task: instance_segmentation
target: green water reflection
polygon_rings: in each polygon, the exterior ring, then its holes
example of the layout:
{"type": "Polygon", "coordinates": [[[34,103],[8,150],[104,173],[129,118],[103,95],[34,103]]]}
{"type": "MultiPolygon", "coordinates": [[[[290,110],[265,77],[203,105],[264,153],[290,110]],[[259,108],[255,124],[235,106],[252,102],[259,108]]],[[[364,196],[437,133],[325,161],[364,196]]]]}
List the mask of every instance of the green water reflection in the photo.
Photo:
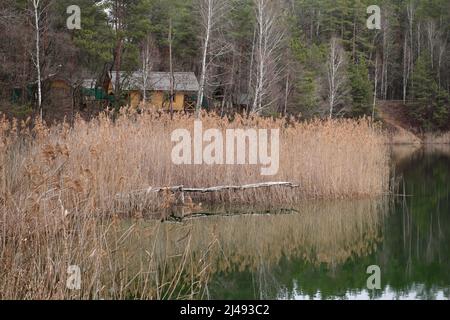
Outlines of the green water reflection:
{"type": "MultiPolygon", "coordinates": [[[[231,272],[218,272],[212,276],[209,286],[210,298],[217,299],[350,299],[354,298],[361,299],[375,298],[382,299],[449,299],[450,292],[450,148],[439,150],[418,150],[400,159],[395,168],[397,176],[401,178],[401,191],[408,197],[398,197],[391,203],[375,207],[378,212],[372,212],[366,207],[333,208],[327,215],[335,215],[334,221],[337,229],[341,223],[348,223],[354,226],[344,230],[327,240],[331,250],[322,252],[329,259],[310,259],[311,255],[304,256],[294,253],[288,254],[280,248],[274,248],[273,256],[278,254],[277,250],[282,250],[284,256],[274,264],[263,255],[255,266],[239,270],[239,260],[231,272]],[[382,276],[382,289],[373,291],[366,290],[366,268],[370,265],[380,265],[382,276]],[[347,250],[352,244],[361,246],[367,250],[347,250]],[[358,210],[362,210],[367,216],[358,216],[358,210]]],[[[332,232],[336,229],[310,225],[310,230],[317,233],[320,228],[324,232],[332,232]]],[[[307,244],[323,250],[322,243],[312,240],[307,244]]],[[[334,219],[329,217],[324,220],[319,218],[316,223],[323,223],[334,219]]],[[[306,232],[306,237],[314,236],[306,232]]]]}
{"type": "MultiPolygon", "coordinates": [[[[149,273],[140,273],[154,277],[152,286],[160,288],[154,297],[165,299],[179,298],[232,299],[449,299],[450,292],[450,148],[420,149],[403,148],[393,149],[393,171],[400,186],[399,193],[407,195],[380,199],[349,201],[313,201],[300,204],[292,211],[283,210],[269,214],[257,214],[259,209],[251,209],[248,215],[218,216],[191,219],[182,223],[128,222],[125,234],[115,242],[123,244],[123,252],[118,252],[129,271],[147,269],[149,273]],[[367,289],[366,281],[369,276],[366,272],[369,265],[378,265],[381,269],[381,290],[372,291],[367,289]]],[[[148,290],[136,284],[136,292],[148,290]]]]}

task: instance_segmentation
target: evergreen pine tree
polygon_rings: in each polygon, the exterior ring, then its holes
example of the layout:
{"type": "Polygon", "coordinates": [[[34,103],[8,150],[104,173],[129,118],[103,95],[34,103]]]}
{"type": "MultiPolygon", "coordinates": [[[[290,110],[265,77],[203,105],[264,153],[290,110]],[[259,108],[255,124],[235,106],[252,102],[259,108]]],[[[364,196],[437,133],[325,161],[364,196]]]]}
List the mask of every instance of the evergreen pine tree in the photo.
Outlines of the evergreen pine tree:
{"type": "Polygon", "coordinates": [[[448,126],[449,114],[448,97],[447,93],[439,88],[433,73],[428,51],[421,54],[416,64],[412,78],[413,84],[410,93],[410,99],[411,101],[409,105],[411,117],[425,130],[442,129],[448,126]]]}
{"type": "Polygon", "coordinates": [[[360,56],[359,63],[350,65],[349,75],[350,75],[351,94],[353,102],[351,114],[354,116],[371,115],[372,88],[372,84],[368,77],[368,69],[366,59],[360,56]]]}

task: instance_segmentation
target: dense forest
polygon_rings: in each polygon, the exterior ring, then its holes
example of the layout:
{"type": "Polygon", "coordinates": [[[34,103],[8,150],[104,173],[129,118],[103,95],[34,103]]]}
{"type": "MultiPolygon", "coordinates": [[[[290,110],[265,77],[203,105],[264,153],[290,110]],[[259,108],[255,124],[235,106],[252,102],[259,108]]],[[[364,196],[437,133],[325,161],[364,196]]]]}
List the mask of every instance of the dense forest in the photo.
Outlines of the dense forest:
{"type": "MultiPolygon", "coordinates": [[[[40,82],[54,74],[62,74],[76,84],[87,78],[100,79],[105,71],[143,72],[168,71],[194,71],[200,83],[196,107],[216,108],[220,113],[229,113],[243,107],[248,111],[264,114],[300,114],[304,117],[339,117],[375,115],[378,100],[398,100],[407,105],[410,116],[425,130],[448,129],[450,120],[449,94],[450,84],[448,43],[450,36],[450,0],[276,0],[57,0],[0,0],[0,104],[5,108],[23,108],[19,110],[43,108],[40,82]],[[77,4],[81,9],[81,29],[68,30],[67,20],[70,16],[67,8],[77,4]],[[367,21],[371,14],[367,9],[371,4],[381,7],[381,23],[378,29],[368,28],[367,21]],[[32,98],[28,101],[25,94],[11,98],[19,88],[22,93],[30,89],[32,98]]],[[[117,82],[114,93],[120,105],[121,89],[117,82]]]]}

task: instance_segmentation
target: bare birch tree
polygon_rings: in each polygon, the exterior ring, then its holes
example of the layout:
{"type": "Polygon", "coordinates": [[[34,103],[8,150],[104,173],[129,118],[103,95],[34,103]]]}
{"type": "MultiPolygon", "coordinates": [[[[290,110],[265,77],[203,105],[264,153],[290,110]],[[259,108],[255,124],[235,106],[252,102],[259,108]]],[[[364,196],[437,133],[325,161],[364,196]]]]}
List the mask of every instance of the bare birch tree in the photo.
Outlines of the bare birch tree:
{"type": "Polygon", "coordinates": [[[254,90],[252,112],[259,113],[271,105],[274,101],[267,101],[267,97],[271,86],[278,82],[282,70],[280,63],[282,57],[281,48],[285,37],[285,33],[281,26],[280,20],[282,17],[278,4],[273,1],[267,0],[254,0],[256,13],[256,28],[255,59],[255,73],[256,77],[254,90]]]}
{"type": "Polygon", "coordinates": [[[246,103],[247,113],[250,112],[250,93],[252,89],[253,79],[253,69],[255,53],[256,38],[257,30],[257,26],[255,25],[253,36],[251,53],[249,71],[248,85],[246,99],[246,103]]]}
{"type": "Polygon", "coordinates": [[[431,68],[434,69],[434,49],[436,45],[437,39],[437,32],[436,25],[435,21],[431,19],[427,21],[426,26],[426,32],[428,39],[428,43],[430,55],[431,64],[431,68]]]}
{"type": "Polygon", "coordinates": [[[386,100],[388,95],[390,64],[391,66],[391,57],[394,40],[393,39],[394,37],[392,29],[392,21],[393,17],[391,5],[387,4],[383,7],[384,19],[382,19],[382,38],[383,36],[382,49],[381,74],[380,76],[381,80],[381,86],[380,91],[382,99],[386,100]]]}
{"type": "Polygon", "coordinates": [[[438,80],[439,88],[441,88],[442,80],[442,76],[441,71],[443,62],[443,58],[447,51],[447,42],[446,37],[442,37],[438,42],[438,80]]]}
{"type": "Polygon", "coordinates": [[[413,69],[413,65],[414,41],[413,29],[415,18],[415,12],[416,10],[414,1],[410,1],[406,7],[407,18],[408,24],[409,36],[405,33],[404,41],[403,64],[403,101],[406,102],[407,91],[409,80],[411,74],[413,69]],[[408,39],[409,41],[409,48],[408,45],[408,39]]]}
{"type": "Polygon", "coordinates": [[[376,56],[375,60],[374,79],[374,90],[373,97],[372,116],[372,121],[374,121],[376,105],[377,101],[378,85],[378,72],[379,74],[378,67],[378,61],[379,59],[377,53],[376,56]]]}
{"type": "Polygon", "coordinates": [[[218,48],[211,42],[219,40],[219,38],[213,35],[218,32],[221,27],[224,18],[229,9],[229,4],[228,0],[198,0],[199,10],[201,20],[202,32],[202,53],[201,70],[196,107],[196,112],[197,116],[201,108],[205,93],[205,87],[207,83],[209,60],[211,59],[211,55],[219,55],[223,53],[222,51],[223,47],[218,49],[218,51],[214,52],[218,48]],[[216,53],[220,51],[220,54],[216,53]]]}
{"type": "Polygon", "coordinates": [[[173,34],[172,36],[173,29],[173,25],[172,18],[170,18],[169,21],[169,31],[168,35],[169,53],[169,58],[170,80],[170,85],[169,104],[169,108],[171,116],[171,119],[173,119],[173,115],[174,111],[173,107],[174,99],[174,91],[175,81],[174,77],[173,60],[173,34]]]}
{"type": "Polygon", "coordinates": [[[410,65],[411,55],[410,50],[408,46],[408,36],[406,33],[404,37],[403,54],[403,77],[402,75],[403,83],[403,102],[405,103],[406,101],[407,91],[409,79],[410,71],[410,65]]]}
{"type": "Polygon", "coordinates": [[[142,42],[141,53],[141,72],[142,98],[144,105],[147,101],[147,90],[149,90],[150,83],[149,82],[150,78],[150,74],[154,66],[157,62],[159,58],[157,47],[154,39],[152,35],[148,35],[142,42]]]}
{"type": "Polygon", "coordinates": [[[41,120],[42,120],[43,116],[42,103],[42,90],[41,67],[41,61],[40,50],[41,52],[40,41],[41,17],[42,11],[41,0],[28,0],[31,2],[33,11],[33,24],[35,35],[35,50],[34,55],[32,55],[37,74],[37,105],[41,120]]]}
{"type": "Polygon", "coordinates": [[[328,96],[329,114],[329,118],[331,119],[335,110],[335,107],[341,103],[346,93],[345,87],[347,81],[345,73],[345,54],[343,49],[338,39],[334,37],[330,40],[330,45],[328,58],[327,63],[328,96]]]}
{"type": "Polygon", "coordinates": [[[290,79],[290,76],[289,69],[286,74],[285,91],[284,103],[283,108],[283,115],[286,116],[287,112],[288,103],[290,91],[291,91],[289,79],[290,79]]]}

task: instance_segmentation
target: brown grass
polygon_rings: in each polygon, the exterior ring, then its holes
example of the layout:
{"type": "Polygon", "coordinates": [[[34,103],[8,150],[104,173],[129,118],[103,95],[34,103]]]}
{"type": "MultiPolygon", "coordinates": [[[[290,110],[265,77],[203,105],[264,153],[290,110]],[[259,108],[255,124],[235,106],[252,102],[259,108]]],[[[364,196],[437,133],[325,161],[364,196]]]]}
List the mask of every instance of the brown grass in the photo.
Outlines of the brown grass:
{"type": "Polygon", "coordinates": [[[425,134],[424,139],[424,143],[427,144],[450,144],[450,132],[447,132],[443,133],[429,133],[425,134]]]}
{"type": "Polygon", "coordinates": [[[404,129],[400,127],[399,127],[394,130],[391,130],[390,137],[390,143],[394,145],[420,145],[422,144],[422,140],[420,138],[410,131],[404,129]]]}
{"type": "Polygon", "coordinates": [[[176,166],[171,163],[171,131],[180,128],[192,128],[193,118],[187,115],[176,115],[172,121],[167,114],[145,113],[141,115],[124,111],[113,120],[110,115],[104,114],[89,123],[78,118],[73,127],[63,124],[51,127],[38,123],[31,128],[28,123],[0,121],[0,220],[0,298],[24,299],[91,298],[171,298],[200,296],[207,277],[205,270],[206,259],[194,268],[186,268],[186,261],[192,259],[189,241],[183,241],[177,256],[179,267],[172,273],[161,267],[167,265],[172,256],[157,259],[151,247],[140,263],[138,271],[128,272],[129,253],[119,250],[130,233],[114,231],[116,220],[121,217],[152,215],[162,212],[168,201],[167,197],[143,195],[123,198],[117,196],[152,186],[183,185],[193,187],[204,187],[225,184],[242,184],[266,181],[291,181],[302,185],[299,190],[274,189],[193,197],[195,201],[252,204],[275,206],[309,198],[348,199],[383,195],[388,190],[388,154],[384,136],[378,128],[372,128],[367,120],[339,120],[328,122],[315,121],[302,123],[252,117],[248,119],[239,116],[233,121],[212,115],[203,115],[203,128],[257,127],[262,128],[281,128],[280,173],[274,177],[261,177],[258,166],[176,166]],[[66,287],[67,265],[79,265],[83,267],[83,286],[81,291],[69,291],[66,287]],[[191,279],[188,288],[178,285],[184,277],[191,279]]]}

